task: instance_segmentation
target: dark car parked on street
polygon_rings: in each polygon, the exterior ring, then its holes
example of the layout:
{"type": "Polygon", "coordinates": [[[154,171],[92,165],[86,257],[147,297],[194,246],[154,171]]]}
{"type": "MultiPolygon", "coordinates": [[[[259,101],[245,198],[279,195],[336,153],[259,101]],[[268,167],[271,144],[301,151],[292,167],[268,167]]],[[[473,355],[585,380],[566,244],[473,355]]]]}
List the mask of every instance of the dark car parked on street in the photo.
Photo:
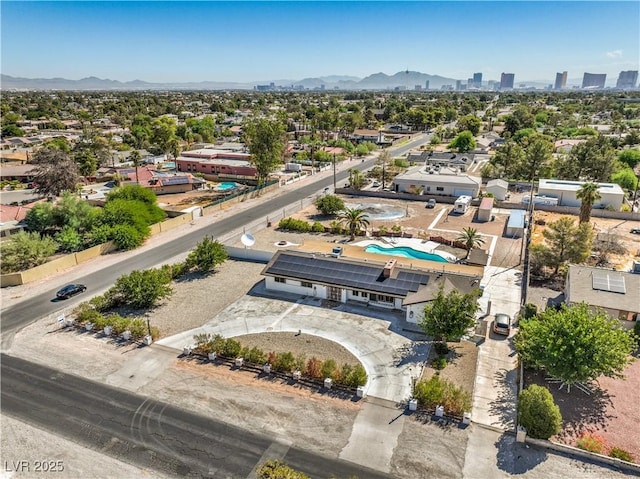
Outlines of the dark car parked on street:
{"type": "Polygon", "coordinates": [[[65,286],[56,293],[57,299],[67,299],[72,296],[83,292],[87,289],[85,285],[81,284],[70,284],[65,286]]]}

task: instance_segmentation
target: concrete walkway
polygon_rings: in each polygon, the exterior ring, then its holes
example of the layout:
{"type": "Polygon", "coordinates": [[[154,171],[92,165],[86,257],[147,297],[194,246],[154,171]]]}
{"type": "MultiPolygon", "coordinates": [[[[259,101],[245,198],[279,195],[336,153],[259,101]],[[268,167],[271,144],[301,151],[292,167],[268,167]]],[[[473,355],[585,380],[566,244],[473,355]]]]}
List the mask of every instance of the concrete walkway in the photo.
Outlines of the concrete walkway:
{"type": "Polygon", "coordinates": [[[220,334],[226,338],[269,331],[296,332],[300,329],[303,333],[319,336],[342,345],[361,361],[370,379],[366,387],[367,395],[396,402],[408,399],[411,393],[411,378],[420,374],[422,365],[428,356],[428,343],[412,343],[415,335],[401,331],[397,324],[398,319],[391,313],[380,311],[377,318],[356,314],[358,310],[345,304],[331,310],[320,306],[320,301],[310,298],[299,298],[292,302],[258,296],[247,295],[229,306],[204,326],[160,340],[159,344],[182,350],[184,346],[193,344],[193,336],[201,333],[220,334]]]}

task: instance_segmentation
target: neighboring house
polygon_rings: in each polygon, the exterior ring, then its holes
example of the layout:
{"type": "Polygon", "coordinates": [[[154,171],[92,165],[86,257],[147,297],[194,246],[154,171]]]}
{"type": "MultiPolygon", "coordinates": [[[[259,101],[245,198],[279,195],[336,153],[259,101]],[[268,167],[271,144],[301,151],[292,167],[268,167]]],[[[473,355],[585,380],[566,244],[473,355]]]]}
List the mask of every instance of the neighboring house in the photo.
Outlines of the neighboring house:
{"type": "Polygon", "coordinates": [[[556,141],[554,145],[555,149],[559,152],[566,153],[570,152],[573,147],[581,143],[587,142],[586,140],[578,139],[563,139],[556,141]]]}
{"type": "Polygon", "coordinates": [[[386,142],[385,137],[382,131],[374,130],[360,129],[356,129],[348,138],[358,143],[367,141],[372,142],[377,144],[386,142]]]}
{"type": "Polygon", "coordinates": [[[462,196],[478,197],[480,191],[481,179],[461,173],[457,168],[454,169],[436,166],[434,167],[419,165],[408,169],[393,179],[393,185],[394,191],[415,194],[419,193],[433,195],[453,196],[457,197],[462,196]]]}
{"type": "Polygon", "coordinates": [[[156,195],[182,193],[194,190],[203,186],[206,182],[200,178],[194,176],[190,174],[176,174],[156,171],[153,167],[149,166],[139,166],[136,176],[136,168],[126,168],[118,170],[117,175],[126,178],[123,182],[122,185],[136,184],[136,180],[140,186],[151,189],[156,195]]]}
{"type": "Polygon", "coordinates": [[[351,302],[385,308],[405,311],[407,322],[419,323],[425,304],[434,299],[442,284],[447,292],[454,288],[464,294],[479,287],[481,276],[429,271],[424,271],[415,267],[409,268],[397,266],[397,259],[390,259],[386,263],[360,259],[342,257],[337,258],[323,254],[284,250],[276,253],[261,273],[265,278],[266,289],[302,295],[344,303],[351,302]]]}
{"type": "Polygon", "coordinates": [[[565,284],[565,302],[570,305],[583,302],[594,308],[600,308],[614,318],[620,319],[627,328],[633,327],[632,321],[637,321],[640,317],[640,275],[631,273],[578,265],[570,265],[565,284]]]}
{"type": "Polygon", "coordinates": [[[511,210],[505,231],[505,236],[513,238],[518,238],[523,237],[526,225],[526,210],[511,210]]]}
{"type": "Polygon", "coordinates": [[[16,205],[18,206],[0,204],[0,236],[5,237],[23,230],[26,225],[22,223],[30,209],[37,204],[47,200],[40,200],[24,205],[16,205]]]}
{"type": "Polygon", "coordinates": [[[32,171],[36,166],[32,164],[24,164],[22,165],[12,165],[2,166],[0,169],[0,179],[9,181],[13,180],[17,180],[23,182],[27,182],[33,180],[33,176],[32,171]]]}
{"type": "Polygon", "coordinates": [[[257,175],[257,170],[250,162],[250,154],[236,151],[219,149],[201,149],[183,152],[176,160],[177,167],[178,171],[187,172],[196,172],[222,178],[237,178],[241,177],[250,179],[254,179],[257,175]]]}
{"type": "MultiPolygon", "coordinates": [[[[559,180],[549,179],[539,179],[538,196],[557,198],[559,206],[566,206],[579,207],[582,201],[576,197],[577,193],[586,182],[580,181],[559,180]]],[[[625,193],[619,185],[612,183],[598,183],[598,192],[601,198],[594,203],[593,208],[601,208],[612,207],[617,211],[621,209],[624,199],[625,193]]]]}
{"type": "Polygon", "coordinates": [[[491,193],[496,200],[503,201],[506,199],[508,192],[508,187],[509,185],[507,181],[500,179],[495,179],[488,182],[485,189],[487,193],[491,193]]]}

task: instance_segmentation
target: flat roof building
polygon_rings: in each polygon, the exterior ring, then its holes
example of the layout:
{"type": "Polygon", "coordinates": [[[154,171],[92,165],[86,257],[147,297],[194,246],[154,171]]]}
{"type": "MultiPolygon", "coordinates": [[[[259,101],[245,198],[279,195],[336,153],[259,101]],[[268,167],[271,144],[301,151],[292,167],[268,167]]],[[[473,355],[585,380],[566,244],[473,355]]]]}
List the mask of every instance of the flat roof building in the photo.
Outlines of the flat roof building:
{"type": "Polygon", "coordinates": [[[589,73],[585,72],[583,76],[582,89],[602,89],[605,87],[606,79],[606,74],[599,74],[589,73]]]}
{"type": "MultiPolygon", "coordinates": [[[[576,197],[577,193],[585,183],[589,183],[584,181],[578,181],[547,179],[539,179],[538,196],[550,197],[558,199],[558,206],[566,206],[579,207],[582,201],[576,197]]],[[[616,210],[620,210],[624,199],[624,192],[620,186],[614,183],[596,183],[598,186],[598,192],[601,198],[594,203],[593,208],[603,208],[610,207],[616,210]]]]}

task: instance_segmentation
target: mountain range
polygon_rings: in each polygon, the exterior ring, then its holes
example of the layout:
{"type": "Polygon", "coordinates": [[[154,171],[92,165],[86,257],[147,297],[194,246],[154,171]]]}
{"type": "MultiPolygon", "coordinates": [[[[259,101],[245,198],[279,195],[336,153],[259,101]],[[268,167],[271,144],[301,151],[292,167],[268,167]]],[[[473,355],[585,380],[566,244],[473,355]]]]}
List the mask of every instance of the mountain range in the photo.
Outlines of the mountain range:
{"type": "Polygon", "coordinates": [[[344,90],[360,90],[367,89],[372,90],[402,88],[413,90],[416,85],[420,85],[424,88],[427,80],[431,89],[439,89],[444,85],[455,85],[456,79],[410,71],[402,71],[390,76],[384,73],[376,73],[363,78],[348,76],[335,75],[294,80],[278,80],[258,81],[246,83],[236,82],[205,81],[199,82],[180,82],[158,83],[136,80],[123,82],[114,80],[89,77],[78,80],[73,80],[62,78],[30,78],[16,77],[4,74],[0,74],[0,89],[5,90],[169,90],[173,89],[206,90],[235,89],[241,90],[252,89],[258,85],[268,85],[272,83],[276,86],[285,87],[302,87],[306,89],[323,88],[329,90],[337,89],[344,90]]]}

